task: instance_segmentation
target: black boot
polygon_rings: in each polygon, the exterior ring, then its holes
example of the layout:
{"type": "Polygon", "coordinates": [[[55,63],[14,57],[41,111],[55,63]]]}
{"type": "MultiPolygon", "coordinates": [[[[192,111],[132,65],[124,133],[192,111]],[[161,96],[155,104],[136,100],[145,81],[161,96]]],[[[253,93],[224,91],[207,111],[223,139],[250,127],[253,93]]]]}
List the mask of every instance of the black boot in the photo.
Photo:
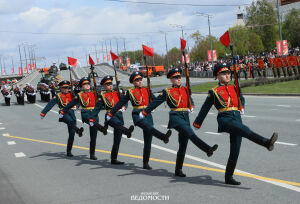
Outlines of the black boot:
{"type": "Polygon", "coordinates": [[[132,124],[127,130],[125,133],[127,137],[127,138],[131,138],[132,134],[133,130],[134,132],[134,127],[132,124]]]}
{"type": "Polygon", "coordinates": [[[94,126],[101,132],[105,135],[107,135],[107,131],[108,127],[107,123],[103,126],[98,123],[94,123],[94,126]]]}
{"type": "Polygon", "coordinates": [[[80,136],[78,137],[82,137],[82,132],[83,134],[84,128],[83,127],[79,128],[75,125],[70,125],[70,126],[74,131],[75,129],[75,132],[80,136]]]}
{"type": "Polygon", "coordinates": [[[73,157],[73,154],[71,152],[73,144],[73,141],[68,141],[67,148],[67,157],[73,157]]]}
{"type": "Polygon", "coordinates": [[[218,145],[216,144],[212,147],[211,147],[206,143],[199,138],[197,137],[193,137],[191,138],[190,138],[193,143],[200,149],[205,152],[206,152],[208,157],[212,156],[214,151],[218,148],[218,145]]]}
{"type": "Polygon", "coordinates": [[[233,178],[233,174],[236,166],[237,161],[232,160],[228,160],[227,167],[226,165],[225,178],[225,184],[234,185],[240,185],[241,183],[237,181],[233,178]]]}
{"type": "Polygon", "coordinates": [[[152,168],[149,164],[150,155],[151,151],[147,150],[144,150],[143,159],[143,169],[151,170],[152,168]]]}
{"type": "Polygon", "coordinates": [[[117,160],[118,150],[120,148],[116,147],[113,147],[111,153],[111,164],[116,165],[122,165],[125,163],[117,160]]]}
{"type": "Polygon", "coordinates": [[[134,129],[134,126],[132,125],[128,128],[125,127],[119,123],[112,120],[111,120],[108,122],[110,126],[119,130],[123,133],[121,134],[124,134],[128,137],[126,138],[131,138],[131,135],[134,129]]]}
{"type": "Polygon", "coordinates": [[[97,157],[95,155],[95,146],[90,144],[90,159],[93,160],[97,160],[97,157]]]}
{"type": "Polygon", "coordinates": [[[181,155],[177,153],[176,164],[175,172],[175,176],[182,177],[186,177],[186,176],[182,171],[183,164],[185,156],[186,155],[181,155]]]}
{"type": "Polygon", "coordinates": [[[270,151],[272,151],[274,148],[274,144],[278,138],[278,133],[274,132],[271,138],[269,139],[265,138],[260,135],[256,134],[257,133],[252,132],[248,138],[250,140],[257,144],[258,144],[265,147],[270,151]]]}
{"type": "Polygon", "coordinates": [[[172,132],[171,130],[168,130],[166,134],[161,133],[161,132],[154,128],[152,128],[152,135],[161,140],[165,142],[163,143],[166,143],[166,145],[169,141],[169,137],[171,136],[172,132]]]}

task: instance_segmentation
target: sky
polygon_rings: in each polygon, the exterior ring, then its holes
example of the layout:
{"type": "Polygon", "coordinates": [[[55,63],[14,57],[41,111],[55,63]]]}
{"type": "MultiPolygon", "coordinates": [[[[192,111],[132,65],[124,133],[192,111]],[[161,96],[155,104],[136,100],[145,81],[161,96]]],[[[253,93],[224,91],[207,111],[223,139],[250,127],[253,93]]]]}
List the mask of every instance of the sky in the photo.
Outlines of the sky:
{"type": "Polygon", "coordinates": [[[90,53],[96,62],[95,50],[97,50],[97,55],[103,62],[103,50],[105,53],[105,41],[109,52],[111,43],[111,50],[116,53],[126,50],[134,50],[141,49],[142,44],[153,47],[155,52],[159,54],[165,54],[166,52],[164,31],[166,32],[168,48],[179,47],[181,34],[180,28],[172,26],[172,24],[183,25],[184,37],[188,42],[188,46],[191,48],[194,42],[188,37],[198,29],[202,35],[208,35],[208,26],[207,17],[203,16],[197,16],[196,13],[199,12],[212,15],[211,22],[211,31],[213,36],[220,37],[228,28],[234,24],[238,10],[238,5],[243,5],[240,10],[245,11],[245,5],[250,4],[253,0],[213,0],[209,1],[205,0],[128,0],[132,2],[142,2],[140,1],[184,4],[203,4],[224,5],[211,7],[205,6],[178,6],[146,4],[142,4],[104,0],[0,0],[0,57],[2,61],[2,68],[5,68],[7,73],[11,72],[11,68],[14,64],[15,69],[20,66],[19,47],[20,45],[22,58],[24,58],[24,47],[32,46],[38,59],[37,63],[38,67],[49,66],[53,63],[67,62],[67,56],[77,58],[82,65],[86,64],[85,56],[90,53]]]}

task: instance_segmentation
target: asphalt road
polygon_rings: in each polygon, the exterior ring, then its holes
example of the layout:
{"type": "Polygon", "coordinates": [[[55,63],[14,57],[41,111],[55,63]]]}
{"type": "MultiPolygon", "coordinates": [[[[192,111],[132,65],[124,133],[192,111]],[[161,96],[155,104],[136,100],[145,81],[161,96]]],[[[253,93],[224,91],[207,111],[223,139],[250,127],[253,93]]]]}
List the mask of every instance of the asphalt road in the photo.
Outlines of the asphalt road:
{"type": "MultiPolygon", "coordinates": [[[[150,163],[154,170],[148,171],[142,169],[142,161],[143,141],[142,132],[137,126],[131,139],[122,138],[120,149],[119,160],[126,162],[124,166],[111,166],[110,161],[110,152],[113,138],[111,128],[107,136],[98,133],[96,157],[100,160],[94,161],[88,160],[89,134],[87,125],[80,122],[80,114],[76,113],[79,125],[85,128],[84,136],[80,138],[76,136],[73,149],[74,158],[66,158],[65,153],[67,137],[67,129],[63,123],[58,123],[57,106],[42,121],[39,117],[40,110],[47,104],[40,102],[38,93],[36,104],[16,105],[14,96],[10,107],[4,106],[2,97],[0,100],[0,203],[132,203],[136,203],[145,198],[144,203],[299,203],[300,195],[299,162],[300,128],[300,97],[261,97],[246,96],[246,112],[243,118],[244,123],[257,132],[269,138],[274,130],[279,133],[279,142],[272,153],[244,138],[237,167],[236,178],[242,182],[242,186],[232,186],[224,185],[224,170],[229,153],[229,138],[227,133],[217,133],[216,110],[212,109],[206,119],[201,129],[196,134],[209,144],[218,144],[219,148],[212,157],[208,157],[189,142],[185,164],[183,171],[187,174],[186,178],[174,177],[175,160],[178,147],[178,136],[174,130],[169,143],[165,144],[154,137],[150,163]]],[[[164,132],[167,130],[169,108],[163,104],[153,113],[156,128],[164,132]]],[[[193,98],[196,104],[195,113],[190,114],[190,121],[194,120],[206,96],[194,94],[193,98]]],[[[131,104],[124,114],[126,126],[132,125],[131,112],[131,104]]],[[[113,70],[101,67],[95,69],[99,75],[113,74],[113,70]]],[[[29,83],[36,84],[40,78],[40,74],[33,74],[26,79],[29,83]]],[[[153,83],[164,84],[168,82],[165,78],[153,78],[153,83]]],[[[84,76],[89,70],[77,69],[78,75],[84,76]]],[[[128,76],[120,76],[121,83],[127,83],[128,76]]],[[[62,71],[61,75],[67,79],[70,74],[66,71],[62,71]]],[[[103,110],[99,116],[103,122],[104,116],[103,110]]]]}

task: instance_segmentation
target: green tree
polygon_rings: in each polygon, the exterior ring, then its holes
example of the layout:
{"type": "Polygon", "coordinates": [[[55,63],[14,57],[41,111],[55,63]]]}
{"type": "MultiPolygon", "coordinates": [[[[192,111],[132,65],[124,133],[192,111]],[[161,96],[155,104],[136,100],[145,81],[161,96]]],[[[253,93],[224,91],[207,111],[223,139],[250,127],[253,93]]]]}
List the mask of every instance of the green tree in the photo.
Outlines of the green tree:
{"type": "Polygon", "coordinates": [[[272,6],[267,0],[260,0],[256,1],[253,1],[252,4],[248,7],[246,7],[246,26],[250,27],[257,35],[259,35],[266,50],[270,51],[276,46],[276,42],[279,38],[277,30],[277,19],[276,14],[273,7],[272,6]]]}
{"type": "Polygon", "coordinates": [[[300,46],[300,9],[297,9],[293,8],[290,12],[286,14],[285,19],[283,23],[282,30],[283,34],[283,38],[286,39],[291,47],[295,47],[300,46]]]}
{"type": "Polygon", "coordinates": [[[168,51],[168,55],[170,63],[170,65],[176,66],[180,65],[181,61],[181,51],[177,48],[175,47],[173,48],[168,51]]]}
{"type": "Polygon", "coordinates": [[[240,26],[236,26],[229,29],[231,43],[232,44],[234,49],[234,53],[240,55],[246,55],[249,47],[249,36],[247,28],[240,26]]]}
{"type": "MultiPolygon", "coordinates": [[[[208,50],[210,50],[210,40],[209,36],[203,37],[205,36],[201,35],[199,31],[198,31],[194,33],[190,36],[195,40],[195,44],[191,51],[191,60],[192,62],[199,61],[204,61],[208,60],[208,50]]],[[[225,56],[225,48],[219,41],[216,37],[212,36],[212,44],[213,50],[216,50],[217,54],[217,58],[224,58],[225,56]]]]}
{"type": "Polygon", "coordinates": [[[254,32],[250,32],[248,38],[248,48],[249,52],[257,55],[258,54],[259,54],[264,51],[264,46],[261,39],[259,35],[258,35],[254,32]]]}

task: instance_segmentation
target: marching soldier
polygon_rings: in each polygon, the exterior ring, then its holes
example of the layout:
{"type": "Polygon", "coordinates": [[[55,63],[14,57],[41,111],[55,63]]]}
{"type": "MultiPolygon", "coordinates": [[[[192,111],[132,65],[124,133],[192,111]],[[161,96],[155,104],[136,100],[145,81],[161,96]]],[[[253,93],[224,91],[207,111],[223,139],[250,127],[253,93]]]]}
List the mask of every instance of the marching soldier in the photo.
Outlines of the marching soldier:
{"type": "Polygon", "coordinates": [[[97,160],[97,156],[96,158],[95,153],[97,134],[97,129],[103,133],[105,136],[107,133],[107,126],[105,127],[101,126],[98,122],[99,122],[99,117],[98,119],[97,111],[94,111],[96,102],[97,100],[101,100],[101,98],[96,99],[96,95],[95,92],[91,91],[90,88],[90,81],[88,78],[84,77],[80,80],[79,84],[82,90],[82,91],[77,94],[71,102],[60,111],[60,117],[63,117],[73,106],[78,104],[82,107],[81,109],[81,113],[82,121],[87,124],[91,123],[90,122],[90,119],[94,119],[94,121],[93,126],[89,126],[90,134],[90,159],[93,160],[97,160]]]}
{"type": "MultiPolygon", "coordinates": [[[[115,116],[108,121],[107,122],[106,117],[113,107],[117,104],[120,99],[120,93],[116,91],[113,90],[113,83],[112,85],[113,77],[111,76],[106,76],[101,80],[100,84],[104,87],[105,91],[102,91],[101,94],[102,100],[97,103],[96,106],[95,110],[99,110],[104,106],[107,112],[106,111],[105,118],[105,122],[109,125],[114,128],[114,140],[111,152],[111,164],[121,165],[125,163],[124,162],[118,161],[117,158],[122,135],[123,134],[127,135],[127,138],[130,138],[132,133],[134,129],[134,126],[132,125],[128,128],[124,127],[123,113],[126,109],[126,106],[123,106],[119,111],[115,113],[115,116]]],[[[94,119],[90,119],[90,124],[92,124],[94,119]]]]}
{"type": "MultiPolygon", "coordinates": [[[[278,133],[275,132],[270,139],[265,138],[249,129],[249,128],[242,123],[241,112],[243,115],[244,109],[238,111],[239,98],[238,98],[235,86],[228,84],[230,71],[229,70],[229,65],[223,63],[218,66],[214,71],[214,75],[218,78],[219,84],[215,87],[208,91],[208,95],[200,111],[193,124],[194,127],[198,129],[201,127],[204,120],[212,105],[214,105],[219,112],[217,119],[219,127],[218,128],[218,132],[226,132],[230,134],[230,153],[225,173],[225,183],[232,185],[240,185],[240,182],[236,181],[233,176],[240,150],[241,142],[243,137],[248,139],[255,143],[265,147],[270,151],[272,151],[274,147],[274,144],[278,137],[278,133]]],[[[240,98],[242,107],[244,107],[245,101],[243,96],[241,94],[240,98]]]]}
{"type": "Polygon", "coordinates": [[[24,105],[24,93],[22,89],[17,85],[14,89],[14,91],[13,89],[15,95],[17,99],[17,103],[20,105],[24,105]]]}
{"type": "Polygon", "coordinates": [[[27,97],[28,102],[31,103],[35,103],[36,99],[36,92],[33,86],[28,83],[26,83],[26,85],[23,90],[23,93],[24,91],[27,97]]]}
{"type": "Polygon", "coordinates": [[[3,85],[1,92],[3,95],[5,99],[5,104],[8,106],[10,106],[10,102],[12,94],[12,87],[8,86],[10,85],[4,84],[6,85],[3,85]]]}
{"type": "Polygon", "coordinates": [[[106,117],[109,122],[115,114],[130,100],[133,107],[132,116],[134,125],[139,127],[143,129],[144,141],[143,164],[143,169],[149,170],[153,168],[149,164],[150,155],[151,151],[152,135],[161,140],[165,143],[168,143],[171,133],[173,133],[169,129],[165,135],[153,127],[153,118],[150,112],[146,119],[139,119],[139,113],[144,110],[148,106],[149,102],[149,95],[151,94],[153,99],[155,97],[148,89],[143,87],[143,73],[136,71],[131,74],[129,81],[135,86],[133,88],[129,89],[126,93],[112,109],[106,117]]]}
{"type": "MultiPolygon", "coordinates": [[[[53,97],[53,98],[46,106],[46,107],[41,111],[40,116],[42,120],[50,110],[57,104],[60,110],[62,110],[68,103],[72,101],[72,93],[69,92],[69,88],[70,82],[66,80],[60,82],[58,86],[60,87],[61,93],[59,93],[53,97]]],[[[73,155],[71,152],[74,140],[75,132],[81,137],[82,135],[83,129],[84,131],[83,127],[79,128],[76,125],[76,117],[73,108],[76,108],[76,106],[72,106],[72,110],[68,111],[62,118],[59,118],[59,122],[63,122],[67,124],[69,134],[67,146],[67,156],[69,157],[73,157],[73,155]]]]}
{"type": "Polygon", "coordinates": [[[171,110],[169,113],[169,122],[168,127],[169,129],[174,128],[179,134],[179,149],[177,153],[175,176],[183,177],[187,176],[182,172],[182,168],[185,156],[187,146],[189,138],[199,149],[205,152],[209,158],[218,147],[218,144],[211,147],[203,141],[195,134],[190,125],[189,116],[189,111],[191,112],[193,110],[189,110],[187,105],[188,97],[186,87],[181,86],[181,76],[182,70],[178,68],[173,68],[168,72],[167,77],[171,80],[172,86],[163,90],[163,93],[150,103],[148,107],[140,113],[140,119],[145,118],[146,120],[149,116],[149,113],[161,104],[166,101],[171,110]]]}

